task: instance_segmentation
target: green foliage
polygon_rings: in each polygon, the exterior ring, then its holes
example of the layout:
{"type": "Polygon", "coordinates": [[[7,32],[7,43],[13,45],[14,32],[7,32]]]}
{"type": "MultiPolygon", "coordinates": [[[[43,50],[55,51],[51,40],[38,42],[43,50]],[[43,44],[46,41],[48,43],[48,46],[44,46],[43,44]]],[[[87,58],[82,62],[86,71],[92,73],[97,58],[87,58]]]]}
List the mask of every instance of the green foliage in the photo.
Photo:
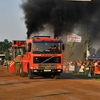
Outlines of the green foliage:
{"type": "Polygon", "coordinates": [[[5,58],[8,59],[9,59],[9,51],[7,49],[5,52],[5,58]]]}
{"type": "Polygon", "coordinates": [[[91,31],[88,31],[85,36],[85,41],[84,39],[83,46],[84,50],[81,58],[82,61],[86,60],[86,58],[87,46],[88,44],[88,47],[89,51],[92,47],[92,40],[91,31]]]}
{"type": "Polygon", "coordinates": [[[8,48],[12,46],[12,42],[9,42],[8,39],[4,39],[4,41],[0,41],[0,54],[5,54],[5,58],[8,59],[9,59],[9,53],[8,48]]]}
{"type": "Polygon", "coordinates": [[[76,43],[77,42],[72,42],[70,47],[69,50],[69,61],[74,53],[73,48],[75,47],[76,43]]]}

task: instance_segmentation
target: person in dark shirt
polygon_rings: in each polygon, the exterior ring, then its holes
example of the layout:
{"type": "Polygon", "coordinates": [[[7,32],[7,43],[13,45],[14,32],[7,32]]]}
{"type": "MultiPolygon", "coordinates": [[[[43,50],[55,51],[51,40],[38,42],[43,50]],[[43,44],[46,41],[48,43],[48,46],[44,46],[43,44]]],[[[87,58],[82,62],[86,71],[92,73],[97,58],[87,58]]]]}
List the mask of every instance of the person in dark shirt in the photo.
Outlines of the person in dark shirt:
{"type": "Polygon", "coordinates": [[[95,66],[94,65],[96,62],[94,59],[91,65],[91,75],[94,75],[94,70],[95,66]]]}
{"type": "Polygon", "coordinates": [[[8,60],[4,59],[4,63],[3,66],[6,66],[7,65],[7,61],[8,60]]]}
{"type": "Polygon", "coordinates": [[[86,59],[83,64],[85,66],[87,62],[86,59]]]}

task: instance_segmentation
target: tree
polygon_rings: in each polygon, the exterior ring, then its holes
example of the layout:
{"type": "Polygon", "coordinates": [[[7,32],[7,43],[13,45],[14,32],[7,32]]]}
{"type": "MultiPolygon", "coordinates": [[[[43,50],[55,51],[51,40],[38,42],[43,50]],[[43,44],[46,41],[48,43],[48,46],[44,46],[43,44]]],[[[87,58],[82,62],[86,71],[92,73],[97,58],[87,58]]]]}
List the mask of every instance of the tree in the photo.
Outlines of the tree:
{"type": "Polygon", "coordinates": [[[8,39],[4,39],[3,43],[1,40],[0,45],[0,54],[5,54],[5,58],[8,59],[9,59],[9,53],[8,48],[12,46],[12,42],[9,42],[8,39]]]}
{"type": "Polygon", "coordinates": [[[88,31],[85,36],[85,39],[83,43],[83,49],[84,49],[81,59],[82,61],[86,60],[87,47],[88,46],[89,51],[92,47],[92,40],[91,31],[88,31]]]}
{"type": "Polygon", "coordinates": [[[0,42],[0,54],[4,53],[3,52],[3,45],[2,47],[3,43],[4,42],[0,42]]]}
{"type": "Polygon", "coordinates": [[[8,59],[9,59],[9,51],[7,49],[5,52],[5,58],[8,59]]]}
{"type": "Polygon", "coordinates": [[[9,43],[8,39],[5,39],[3,42],[3,51],[5,52],[9,47],[9,43]]]}
{"type": "Polygon", "coordinates": [[[73,48],[75,47],[76,43],[77,42],[72,42],[70,47],[69,50],[69,61],[74,53],[73,48]]]}

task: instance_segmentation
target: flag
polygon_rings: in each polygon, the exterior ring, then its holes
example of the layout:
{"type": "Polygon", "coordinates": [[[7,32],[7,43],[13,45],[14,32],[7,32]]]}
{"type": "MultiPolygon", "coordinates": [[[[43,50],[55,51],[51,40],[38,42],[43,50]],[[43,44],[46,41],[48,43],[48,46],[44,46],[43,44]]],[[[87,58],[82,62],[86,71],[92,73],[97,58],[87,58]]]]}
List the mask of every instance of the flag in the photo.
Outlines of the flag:
{"type": "Polygon", "coordinates": [[[67,35],[67,42],[81,42],[82,38],[82,37],[72,33],[71,33],[67,35]]]}
{"type": "Polygon", "coordinates": [[[10,65],[10,73],[15,73],[15,62],[12,62],[11,60],[10,65]]]}
{"type": "Polygon", "coordinates": [[[90,55],[90,53],[88,49],[87,51],[87,57],[91,56],[90,55]]]}

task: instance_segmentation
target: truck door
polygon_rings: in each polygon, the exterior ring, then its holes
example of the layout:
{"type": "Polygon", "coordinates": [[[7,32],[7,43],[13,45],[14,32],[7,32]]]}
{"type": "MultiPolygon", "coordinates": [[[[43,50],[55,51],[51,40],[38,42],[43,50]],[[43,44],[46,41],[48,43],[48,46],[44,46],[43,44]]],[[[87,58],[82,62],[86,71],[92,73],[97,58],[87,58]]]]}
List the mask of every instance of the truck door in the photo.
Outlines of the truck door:
{"type": "Polygon", "coordinates": [[[31,51],[32,47],[32,44],[30,43],[28,43],[28,59],[30,62],[31,58],[30,60],[31,56],[31,53],[32,49],[31,51]]]}

